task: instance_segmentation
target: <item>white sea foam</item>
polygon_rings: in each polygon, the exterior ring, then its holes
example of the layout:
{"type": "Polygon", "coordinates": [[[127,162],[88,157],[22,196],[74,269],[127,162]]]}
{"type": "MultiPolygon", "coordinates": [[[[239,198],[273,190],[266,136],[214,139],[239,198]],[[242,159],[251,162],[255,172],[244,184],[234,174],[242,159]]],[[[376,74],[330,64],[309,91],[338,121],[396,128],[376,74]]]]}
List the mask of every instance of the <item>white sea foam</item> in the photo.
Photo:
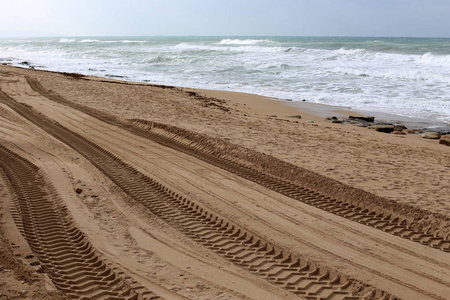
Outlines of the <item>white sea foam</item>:
{"type": "Polygon", "coordinates": [[[443,66],[450,67],[450,55],[435,55],[431,53],[427,52],[420,57],[419,62],[426,65],[443,66]]]}
{"type": "Polygon", "coordinates": [[[368,53],[366,49],[349,49],[341,48],[332,52],[341,55],[346,55],[353,56],[360,55],[358,56],[364,55],[368,53]]]}
{"type": "Polygon", "coordinates": [[[428,120],[450,122],[450,49],[446,52],[444,44],[429,40],[397,40],[378,38],[374,40],[358,38],[203,38],[160,38],[156,37],[142,38],[116,38],[0,39],[0,63],[5,62],[21,66],[21,62],[28,61],[34,66],[50,70],[82,73],[99,76],[122,76],[128,80],[141,81],[190,87],[240,91],[261,94],[266,96],[323,103],[335,105],[351,106],[355,109],[370,110],[424,118],[428,120]]]}
{"type": "Polygon", "coordinates": [[[269,44],[274,43],[273,41],[269,40],[249,39],[243,39],[245,40],[237,39],[223,39],[217,44],[224,45],[250,45],[265,44],[269,44]]]}
{"type": "Polygon", "coordinates": [[[174,46],[173,49],[184,51],[200,51],[223,52],[243,52],[256,53],[261,52],[259,53],[269,52],[273,53],[274,52],[282,52],[286,50],[281,47],[263,47],[259,46],[239,45],[232,46],[232,45],[219,46],[209,45],[194,44],[186,43],[181,43],[174,46]]]}
{"type": "Polygon", "coordinates": [[[147,41],[135,40],[122,40],[121,43],[128,44],[141,44],[148,43],[147,41]]]}
{"type": "Polygon", "coordinates": [[[76,39],[65,38],[61,38],[59,41],[59,43],[72,43],[76,41],[76,39]]]}

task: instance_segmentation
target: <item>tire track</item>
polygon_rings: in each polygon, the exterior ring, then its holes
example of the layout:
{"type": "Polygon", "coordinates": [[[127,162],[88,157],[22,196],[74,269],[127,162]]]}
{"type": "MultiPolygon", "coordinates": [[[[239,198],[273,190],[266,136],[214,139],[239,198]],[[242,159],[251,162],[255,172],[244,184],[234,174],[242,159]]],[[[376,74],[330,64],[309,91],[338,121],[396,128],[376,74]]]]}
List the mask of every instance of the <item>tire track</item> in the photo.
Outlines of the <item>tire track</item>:
{"type": "Polygon", "coordinates": [[[225,220],[201,207],[196,203],[176,194],[152,179],[131,167],[115,156],[101,147],[40,114],[34,112],[31,108],[17,102],[4,93],[0,91],[0,100],[21,115],[82,154],[89,160],[135,201],[140,203],[150,211],[187,236],[233,263],[270,282],[295,294],[300,295],[308,299],[396,299],[394,296],[358,281],[341,275],[304,258],[296,257],[270,244],[251,233],[225,220]]]}
{"type": "Polygon", "coordinates": [[[379,230],[446,252],[450,252],[450,240],[437,236],[437,233],[426,233],[415,230],[403,220],[403,221],[398,218],[393,218],[389,215],[378,214],[368,209],[364,209],[354,204],[337,200],[327,196],[265,173],[247,166],[243,164],[221,156],[210,149],[205,148],[190,141],[183,141],[175,136],[167,136],[163,134],[152,132],[152,126],[153,122],[149,121],[134,119],[135,124],[145,124],[149,130],[148,134],[134,133],[165,146],[193,156],[199,159],[228,171],[250,181],[257,183],[267,188],[291,198],[321,209],[334,214],[379,230]]]}
{"type": "MultiPolygon", "coordinates": [[[[119,136],[115,136],[115,141],[101,137],[101,135],[96,135],[94,139],[100,144],[110,143],[109,146],[115,149],[126,149],[133,155],[138,155],[138,153],[124,146],[128,144],[130,141],[119,136]]],[[[383,262],[383,257],[376,254],[365,249],[360,249],[349,242],[343,240],[339,242],[347,247],[364,253],[383,262]]],[[[88,129],[104,131],[109,127],[103,122],[99,121],[92,124],[86,123],[82,125],[88,129]]],[[[429,279],[435,282],[445,285],[448,283],[438,278],[425,273],[406,268],[410,272],[429,279]]],[[[288,220],[293,223],[314,230],[318,229],[303,223],[299,223],[296,219],[284,214],[273,212],[276,215],[288,220]]],[[[426,260],[430,258],[408,251],[408,248],[399,248],[395,243],[388,243],[388,245],[401,251],[406,254],[411,254],[416,257],[420,257],[426,260]]],[[[319,251],[325,251],[325,249],[319,247],[303,239],[299,239],[296,235],[285,233],[289,235],[292,239],[297,240],[319,251]]],[[[327,252],[336,259],[344,260],[353,265],[363,269],[370,270],[363,266],[335,254],[327,252]]],[[[279,229],[278,228],[263,218],[258,218],[258,221],[265,224],[275,230],[279,229]]],[[[386,278],[391,281],[401,284],[403,283],[396,278],[388,277],[380,273],[379,276],[386,278]]],[[[68,126],[73,126],[77,121],[69,114],[66,115],[67,119],[74,122],[68,122],[68,126]]],[[[334,222],[334,225],[338,226],[347,231],[355,232],[352,228],[343,226],[339,223],[334,222]]],[[[444,264],[441,262],[436,260],[432,263],[448,268],[449,264],[444,264]]],[[[423,293],[424,291],[414,286],[410,286],[411,289],[423,293]]],[[[249,217],[256,217],[247,212],[240,211],[249,217]]],[[[180,168],[184,167],[180,164],[175,162],[171,162],[180,168]]],[[[378,243],[387,243],[385,240],[378,239],[378,243]]],[[[217,195],[210,195],[213,197],[221,197],[217,195]]],[[[126,158],[122,156],[121,159],[125,160],[126,158]]],[[[428,294],[433,297],[437,295],[428,294]]],[[[82,132],[86,132],[80,128],[79,128],[82,132]]],[[[144,161],[151,162],[143,158],[144,161]]],[[[245,193],[240,196],[245,197],[245,193]]],[[[317,213],[316,217],[320,217],[317,213]]],[[[334,236],[329,238],[334,239],[334,236]]],[[[195,186],[197,184],[191,183],[195,186]]]]}
{"type": "Polygon", "coordinates": [[[125,279],[118,271],[111,268],[98,256],[82,232],[75,226],[55,189],[47,183],[46,178],[38,168],[28,161],[0,145],[0,165],[4,172],[5,179],[9,182],[16,197],[13,201],[16,209],[13,213],[13,218],[32,250],[38,257],[40,263],[58,289],[71,299],[126,299],[130,300],[161,299],[129,279],[125,279]]]}
{"type": "Polygon", "coordinates": [[[72,107],[105,122],[122,128],[136,135],[153,141],[162,145],[195,157],[210,164],[228,171],[243,178],[251,181],[291,198],[334,214],[379,230],[446,252],[450,252],[450,239],[438,236],[438,231],[423,232],[416,230],[404,220],[363,208],[350,202],[341,201],[313,191],[277,177],[267,174],[226,157],[208,148],[191,141],[184,141],[175,134],[162,134],[152,131],[154,122],[137,119],[129,120],[135,124],[114,118],[103,113],[69,101],[58,95],[47,91],[36,79],[26,77],[27,81],[33,90],[45,97],[58,103],[72,107]]]}

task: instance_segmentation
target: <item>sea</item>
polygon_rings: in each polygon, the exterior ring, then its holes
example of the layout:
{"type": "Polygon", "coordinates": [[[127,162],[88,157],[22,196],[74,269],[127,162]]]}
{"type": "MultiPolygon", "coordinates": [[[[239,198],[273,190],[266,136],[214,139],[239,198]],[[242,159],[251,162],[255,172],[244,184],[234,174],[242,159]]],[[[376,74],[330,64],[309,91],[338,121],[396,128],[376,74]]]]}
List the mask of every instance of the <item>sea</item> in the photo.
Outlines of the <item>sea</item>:
{"type": "Polygon", "coordinates": [[[264,96],[294,101],[306,101],[344,107],[369,113],[380,113],[418,120],[433,126],[450,125],[450,38],[336,37],[165,37],[153,36],[149,37],[57,37],[35,38],[0,38],[0,62],[17,66],[56,71],[71,72],[117,79],[166,85],[253,93],[264,96]]]}

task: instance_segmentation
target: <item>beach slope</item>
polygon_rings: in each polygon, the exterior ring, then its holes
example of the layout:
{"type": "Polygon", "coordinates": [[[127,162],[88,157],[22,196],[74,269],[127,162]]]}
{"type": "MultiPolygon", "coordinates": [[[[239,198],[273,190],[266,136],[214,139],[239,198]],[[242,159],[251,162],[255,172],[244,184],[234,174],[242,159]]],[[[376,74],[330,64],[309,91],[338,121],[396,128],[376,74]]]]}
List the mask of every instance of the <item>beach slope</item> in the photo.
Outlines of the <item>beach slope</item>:
{"type": "Polygon", "coordinates": [[[0,66],[0,196],[2,253],[13,253],[17,263],[12,264],[10,256],[2,255],[0,277],[7,283],[0,285],[0,292],[11,298],[18,295],[24,268],[34,276],[21,290],[24,297],[73,298],[176,299],[345,299],[446,299],[450,293],[450,228],[449,216],[450,148],[416,135],[395,136],[349,125],[327,123],[313,111],[319,109],[307,103],[294,104],[252,95],[152,85],[0,66]],[[37,293],[31,285],[37,282],[43,283],[37,293]]]}

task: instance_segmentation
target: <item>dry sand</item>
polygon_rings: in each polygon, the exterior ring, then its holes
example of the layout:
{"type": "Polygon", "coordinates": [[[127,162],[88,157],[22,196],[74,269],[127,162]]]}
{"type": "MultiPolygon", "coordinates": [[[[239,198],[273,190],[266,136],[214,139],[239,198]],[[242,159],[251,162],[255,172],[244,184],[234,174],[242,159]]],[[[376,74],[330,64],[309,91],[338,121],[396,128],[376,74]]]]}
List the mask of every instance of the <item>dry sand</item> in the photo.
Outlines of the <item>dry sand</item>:
{"type": "MultiPolygon", "coordinates": [[[[248,94],[166,87],[121,82],[100,78],[88,78],[0,66],[0,88],[3,94],[0,104],[0,145],[20,156],[9,161],[27,159],[43,173],[42,185],[55,187],[50,194],[58,198],[101,261],[111,269],[130,277],[132,289],[136,284],[166,299],[295,299],[303,297],[344,297],[346,294],[331,294],[331,281],[324,277],[313,284],[299,284],[308,294],[294,293],[288,288],[296,276],[276,269],[276,258],[263,256],[275,275],[267,276],[262,269],[256,271],[248,263],[236,262],[219,249],[224,242],[205,232],[208,241],[199,241],[183,229],[188,225],[160,210],[138,201],[146,188],[144,183],[127,189],[141,179],[132,174],[142,174],[212,214],[287,255],[301,259],[311,267],[316,265],[323,276],[328,270],[343,282],[346,278],[357,279],[350,288],[361,293],[356,298],[371,290],[370,299],[396,296],[403,299],[447,299],[450,292],[450,261],[449,252],[450,170],[450,148],[416,135],[396,136],[350,125],[327,123],[322,116],[324,111],[336,114],[355,114],[350,110],[332,112],[336,109],[304,102],[296,103],[281,101],[248,94]],[[418,232],[419,240],[427,233],[441,239],[441,250],[376,229],[376,225],[367,226],[294,199],[283,191],[222,167],[132,133],[123,126],[128,118],[157,122],[151,130],[155,134],[201,149],[214,148],[220,157],[233,160],[291,183],[309,188],[328,196],[360,205],[374,212],[397,218],[418,232]],[[96,147],[107,150],[95,156],[96,147]],[[111,122],[103,113],[115,116],[111,122]],[[69,133],[60,130],[58,126],[70,129],[69,133]],[[83,139],[94,142],[97,146],[86,143],[83,139]],[[10,103],[19,103],[19,110],[10,103]],[[269,278],[278,278],[280,285],[269,278]],[[108,155],[115,158],[108,163],[108,155]]],[[[65,291],[49,272],[45,259],[28,271],[35,277],[22,283],[23,265],[31,263],[24,257],[39,250],[30,249],[11,216],[23,217],[23,212],[14,213],[19,184],[12,179],[13,169],[0,176],[1,238],[9,243],[2,243],[0,253],[9,253],[12,246],[21,245],[15,257],[21,264],[12,264],[5,255],[1,255],[0,266],[11,272],[0,271],[0,292],[12,299],[23,291],[22,297],[56,297],[65,291]],[[34,287],[37,282],[45,282],[37,292],[34,287]]],[[[80,287],[75,284],[69,289],[78,294],[80,287]]],[[[7,164],[6,153],[0,165],[7,164]]]]}

